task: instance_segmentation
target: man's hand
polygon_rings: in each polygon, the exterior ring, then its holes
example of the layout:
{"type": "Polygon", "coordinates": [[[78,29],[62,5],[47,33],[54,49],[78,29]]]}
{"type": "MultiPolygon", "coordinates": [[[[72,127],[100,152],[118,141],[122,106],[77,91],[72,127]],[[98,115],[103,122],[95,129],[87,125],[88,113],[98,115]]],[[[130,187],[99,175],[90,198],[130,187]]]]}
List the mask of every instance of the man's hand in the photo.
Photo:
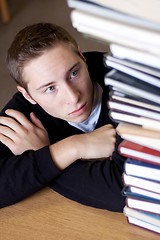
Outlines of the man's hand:
{"type": "Polygon", "coordinates": [[[112,153],[114,150],[116,139],[115,134],[116,136],[116,131],[113,127],[113,126],[109,124],[102,127],[93,131],[93,132],[81,134],[79,135],[74,135],[64,139],[54,144],[50,145],[50,152],[53,160],[57,167],[62,170],[69,166],[71,164],[78,159],[94,160],[99,159],[106,158],[112,155],[112,153]]]}
{"type": "Polygon", "coordinates": [[[85,134],[79,135],[79,140],[81,153],[81,158],[84,159],[97,159],[106,158],[111,156],[115,146],[116,138],[116,131],[111,124],[109,124],[95,130],[92,132],[85,134]]]}
{"type": "Polygon", "coordinates": [[[9,117],[3,117],[5,116],[0,117],[0,141],[4,144],[16,155],[20,154],[27,150],[37,150],[41,148],[50,144],[48,134],[41,122],[35,115],[34,112],[30,113],[30,117],[31,121],[30,121],[20,112],[12,109],[8,109],[7,108],[6,113],[9,117]]]}

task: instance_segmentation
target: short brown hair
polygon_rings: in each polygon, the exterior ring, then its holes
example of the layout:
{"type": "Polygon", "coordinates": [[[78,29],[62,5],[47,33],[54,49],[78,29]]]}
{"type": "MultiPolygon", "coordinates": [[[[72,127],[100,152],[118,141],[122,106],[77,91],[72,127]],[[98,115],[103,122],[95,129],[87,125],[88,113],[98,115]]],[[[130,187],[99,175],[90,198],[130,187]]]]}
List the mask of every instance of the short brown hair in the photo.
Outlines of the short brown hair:
{"type": "Polygon", "coordinates": [[[57,43],[62,42],[66,43],[72,46],[74,50],[78,53],[78,46],[76,41],[75,40],[66,30],[59,26],[55,24],[47,23],[38,23],[36,24],[30,25],[21,30],[15,37],[9,49],[8,50],[6,61],[8,69],[12,78],[15,80],[17,84],[25,88],[26,89],[27,87],[24,81],[22,76],[23,68],[27,62],[41,55],[47,50],[51,48],[57,44],[57,43]]]}

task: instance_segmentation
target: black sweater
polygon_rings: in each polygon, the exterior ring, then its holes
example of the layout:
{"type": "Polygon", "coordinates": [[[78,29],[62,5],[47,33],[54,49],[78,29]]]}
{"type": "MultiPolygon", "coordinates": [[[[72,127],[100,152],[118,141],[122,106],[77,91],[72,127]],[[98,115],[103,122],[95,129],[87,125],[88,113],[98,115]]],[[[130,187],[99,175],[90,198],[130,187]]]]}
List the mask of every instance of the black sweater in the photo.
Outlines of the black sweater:
{"type": "MultiPolygon", "coordinates": [[[[60,171],[54,164],[51,157],[48,146],[36,151],[31,150],[27,151],[20,155],[13,155],[11,151],[4,145],[0,142],[0,208],[10,205],[22,200],[47,185],[66,197],[86,205],[121,212],[125,203],[125,199],[121,196],[121,192],[123,185],[122,178],[124,158],[118,155],[117,148],[118,145],[121,140],[119,136],[117,136],[116,148],[112,156],[113,160],[97,161],[92,161],[94,162],[78,160],[71,165],[66,170],[60,171]]],[[[41,120],[49,135],[51,144],[62,139],[74,134],[81,134],[82,132],[78,129],[70,125],[65,121],[55,118],[46,113],[39,105],[32,105],[18,92],[13,97],[9,103],[5,106],[0,115],[5,115],[4,111],[8,108],[19,110],[29,118],[30,112],[34,112],[39,119],[41,120]]],[[[92,52],[84,54],[87,61],[89,71],[92,81],[97,81],[102,86],[103,90],[102,110],[96,128],[100,127],[111,122],[114,126],[108,115],[107,101],[109,97],[109,93],[108,88],[104,86],[104,76],[108,70],[103,63],[103,53],[92,52]]]]}

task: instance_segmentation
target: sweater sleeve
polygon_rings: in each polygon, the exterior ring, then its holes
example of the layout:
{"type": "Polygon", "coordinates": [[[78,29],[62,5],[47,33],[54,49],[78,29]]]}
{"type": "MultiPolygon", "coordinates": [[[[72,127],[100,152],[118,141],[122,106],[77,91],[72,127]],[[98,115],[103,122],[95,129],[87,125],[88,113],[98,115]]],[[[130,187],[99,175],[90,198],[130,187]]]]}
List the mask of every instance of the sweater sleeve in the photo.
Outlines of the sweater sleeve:
{"type": "Polygon", "coordinates": [[[111,211],[122,212],[125,205],[125,199],[121,193],[123,186],[122,176],[124,163],[126,159],[118,154],[118,149],[117,151],[120,139],[119,135],[117,138],[116,148],[112,156],[112,160],[107,159],[104,161],[86,161],[78,160],[70,166],[65,170],[63,172],[60,177],[56,179],[50,187],[61,194],[70,199],[86,205],[98,208],[110,210],[111,211]]]}
{"type": "MultiPolygon", "coordinates": [[[[58,176],[62,173],[55,165],[52,159],[50,154],[49,147],[47,146],[43,148],[36,151],[31,150],[27,151],[20,155],[14,155],[5,145],[0,142],[0,208],[10,205],[22,200],[27,197],[31,195],[45,186],[46,186],[51,182],[58,176]]],[[[3,116],[5,115],[5,109],[10,108],[20,111],[25,114],[25,116],[29,117],[29,113],[34,110],[31,105],[28,101],[24,99],[20,93],[16,93],[8,104],[4,108],[1,112],[0,115],[3,116]]]]}
{"type": "MultiPolygon", "coordinates": [[[[13,204],[24,199],[42,188],[47,185],[57,177],[61,174],[61,173],[54,164],[50,155],[49,148],[45,147],[37,151],[29,150],[20,155],[15,156],[7,153],[7,150],[5,155],[3,147],[3,154],[0,154],[0,208],[13,204]]],[[[2,152],[0,146],[0,153],[2,152]]]]}

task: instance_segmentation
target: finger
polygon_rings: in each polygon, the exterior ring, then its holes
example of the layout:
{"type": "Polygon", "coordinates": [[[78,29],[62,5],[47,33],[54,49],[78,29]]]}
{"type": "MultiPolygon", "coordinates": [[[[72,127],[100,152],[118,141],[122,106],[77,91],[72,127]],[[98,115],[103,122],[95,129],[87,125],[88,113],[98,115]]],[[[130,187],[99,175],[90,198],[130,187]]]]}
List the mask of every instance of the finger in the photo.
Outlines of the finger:
{"type": "Polygon", "coordinates": [[[115,129],[113,125],[111,124],[107,124],[103,126],[106,126],[104,127],[111,129],[115,129]]]}
{"type": "Polygon", "coordinates": [[[8,117],[0,117],[0,124],[4,125],[1,127],[5,127],[5,126],[9,129],[11,129],[16,132],[20,131],[21,127],[22,127],[21,124],[12,118],[8,117]]]}
{"type": "Polygon", "coordinates": [[[6,146],[12,151],[12,153],[16,155],[15,149],[17,152],[16,148],[17,150],[17,146],[19,149],[19,145],[18,147],[13,140],[7,137],[2,134],[0,134],[0,142],[1,142],[6,146]]]}
{"type": "Polygon", "coordinates": [[[108,134],[112,136],[115,136],[116,134],[116,130],[110,123],[109,125],[105,125],[103,130],[107,133],[105,134],[108,134]]]}
{"type": "Polygon", "coordinates": [[[36,116],[32,111],[30,114],[30,118],[33,124],[39,128],[44,129],[44,127],[42,123],[36,116]]]}
{"type": "Polygon", "coordinates": [[[0,133],[0,142],[1,142],[5,145],[10,149],[12,149],[13,145],[14,145],[14,141],[6,136],[0,133]]]}
{"type": "Polygon", "coordinates": [[[28,128],[31,124],[30,122],[24,114],[19,111],[12,109],[8,109],[4,112],[9,116],[12,117],[22,125],[23,125],[23,126],[28,128]]]}
{"type": "Polygon", "coordinates": [[[5,126],[1,126],[0,124],[0,134],[9,138],[12,140],[15,139],[16,135],[15,131],[12,129],[5,126]]]}

